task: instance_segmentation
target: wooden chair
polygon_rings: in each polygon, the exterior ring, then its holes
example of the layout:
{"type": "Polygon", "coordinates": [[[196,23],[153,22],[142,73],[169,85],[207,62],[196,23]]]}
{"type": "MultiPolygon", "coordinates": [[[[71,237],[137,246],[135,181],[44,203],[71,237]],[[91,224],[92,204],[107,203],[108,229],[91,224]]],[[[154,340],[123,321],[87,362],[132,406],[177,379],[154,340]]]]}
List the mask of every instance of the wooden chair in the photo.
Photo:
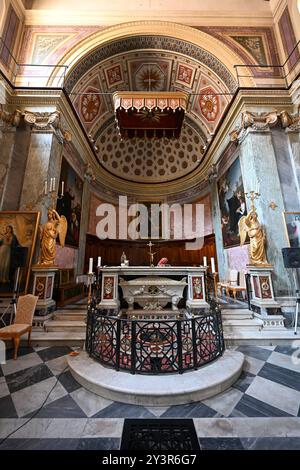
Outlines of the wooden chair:
{"type": "Polygon", "coordinates": [[[233,269],[229,270],[226,277],[228,276],[228,278],[226,280],[222,281],[220,281],[217,285],[220,290],[222,296],[222,291],[225,290],[227,298],[228,296],[229,298],[231,287],[232,287],[238,284],[238,271],[233,269]]]}
{"type": "Polygon", "coordinates": [[[228,287],[228,293],[232,292],[234,300],[236,300],[237,293],[240,292],[245,293],[247,289],[246,286],[246,279],[245,274],[247,274],[243,271],[240,271],[239,274],[239,283],[237,283],[228,287]]]}
{"type": "Polygon", "coordinates": [[[16,360],[20,343],[20,337],[28,332],[28,348],[30,345],[30,339],[31,335],[33,318],[36,306],[38,299],[38,297],[31,294],[19,297],[17,305],[17,309],[15,319],[13,324],[7,326],[0,329],[0,339],[12,339],[14,346],[14,354],[13,358],[16,360]]]}

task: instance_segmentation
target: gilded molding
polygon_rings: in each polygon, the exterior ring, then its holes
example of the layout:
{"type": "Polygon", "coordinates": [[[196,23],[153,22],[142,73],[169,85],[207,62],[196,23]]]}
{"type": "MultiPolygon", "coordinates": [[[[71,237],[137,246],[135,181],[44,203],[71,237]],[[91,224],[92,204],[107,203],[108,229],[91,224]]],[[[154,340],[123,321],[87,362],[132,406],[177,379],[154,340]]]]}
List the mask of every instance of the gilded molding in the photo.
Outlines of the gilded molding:
{"type": "Polygon", "coordinates": [[[70,142],[72,139],[72,134],[68,131],[64,129],[61,124],[61,113],[58,111],[50,112],[33,112],[25,110],[23,115],[24,117],[24,121],[30,125],[34,131],[53,131],[61,144],[65,142],[70,142]]]}

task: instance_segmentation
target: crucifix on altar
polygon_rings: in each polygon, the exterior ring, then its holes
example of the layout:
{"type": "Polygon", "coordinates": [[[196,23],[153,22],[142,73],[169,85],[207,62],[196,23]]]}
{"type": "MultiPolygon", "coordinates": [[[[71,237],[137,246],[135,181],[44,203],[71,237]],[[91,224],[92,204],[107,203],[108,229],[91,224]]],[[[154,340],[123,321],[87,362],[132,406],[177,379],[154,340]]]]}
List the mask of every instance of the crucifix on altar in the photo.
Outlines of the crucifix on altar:
{"type": "Polygon", "coordinates": [[[150,257],[150,267],[154,267],[153,260],[154,262],[154,256],[156,253],[155,251],[153,254],[152,249],[152,248],[154,245],[151,240],[150,240],[148,244],[146,245],[148,246],[150,251],[148,253],[150,257]]]}

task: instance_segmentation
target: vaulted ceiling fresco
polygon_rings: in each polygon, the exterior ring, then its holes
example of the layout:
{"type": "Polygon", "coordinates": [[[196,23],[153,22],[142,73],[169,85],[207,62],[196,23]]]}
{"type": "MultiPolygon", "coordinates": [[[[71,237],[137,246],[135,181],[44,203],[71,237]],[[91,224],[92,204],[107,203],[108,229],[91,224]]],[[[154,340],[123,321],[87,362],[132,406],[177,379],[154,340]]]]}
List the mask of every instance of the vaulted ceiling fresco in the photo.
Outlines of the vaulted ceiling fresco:
{"type": "Polygon", "coordinates": [[[234,79],[218,59],[207,52],[196,48],[191,44],[169,38],[149,36],[124,40],[93,52],[76,66],[68,77],[65,86],[79,116],[97,151],[99,163],[107,170],[120,178],[138,182],[165,182],[177,179],[196,169],[202,160],[203,149],[211,139],[236,87],[234,79]],[[114,116],[112,93],[117,90],[148,91],[170,91],[183,90],[189,94],[188,106],[183,129],[180,138],[174,142],[134,139],[130,142],[122,141],[118,134],[114,116]],[[166,50],[159,50],[159,46],[165,46],[166,50]]]}

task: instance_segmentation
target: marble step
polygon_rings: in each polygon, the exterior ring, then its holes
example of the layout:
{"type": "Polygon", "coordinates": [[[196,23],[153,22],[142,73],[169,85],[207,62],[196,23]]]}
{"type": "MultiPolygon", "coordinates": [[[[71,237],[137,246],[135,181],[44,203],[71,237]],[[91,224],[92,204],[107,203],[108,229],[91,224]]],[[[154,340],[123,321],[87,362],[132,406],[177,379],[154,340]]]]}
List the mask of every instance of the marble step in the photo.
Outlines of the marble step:
{"type": "Polygon", "coordinates": [[[253,317],[253,313],[249,310],[243,309],[237,310],[229,309],[225,309],[221,311],[223,320],[228,320],[232,319],[237,320],[241,320],[252,319],[253,317]]]}
{"type": "Polygon", "coordinates": [[[259,331],[261,330],[263,326],[263,322],[258,319],[254,318],[252,319],[229,319],[223,320],[223,326],[224,332],[226,331],[227,333],[239,331],[239,332],[244,329],[248,330],[254,330],[259,331]]]}
{"type": "Polygon", "coordinates": [[[54,321],[77,321],[83,321],[85,320],[87,315],[85,311],[83,312],[84,311],[78,312],[55,312],[54,315],[54,321]]]}
{"type": "MultiPolygon", "coordinates": [[[[40,329],[38,330],[33,330],[31,337],[31,345],[34,347],[39,347],[63,346],[76,346],[83,347],[84,345],[86,335],[85,331],[83,332],[62,331],[48,332],[40,329]]],[[[27,345],[27,335],[24,335],[21,339],[21,345],[27,345]]]]}
{"type": "Polygon", "coordinates": [[[84,321],[68,320],[52,320],[50,321],[45,323],[44,327],[47,332],[54,332],[58,331],[71,332],[85,332],[86,328],[86,325],[84,321]]]}

